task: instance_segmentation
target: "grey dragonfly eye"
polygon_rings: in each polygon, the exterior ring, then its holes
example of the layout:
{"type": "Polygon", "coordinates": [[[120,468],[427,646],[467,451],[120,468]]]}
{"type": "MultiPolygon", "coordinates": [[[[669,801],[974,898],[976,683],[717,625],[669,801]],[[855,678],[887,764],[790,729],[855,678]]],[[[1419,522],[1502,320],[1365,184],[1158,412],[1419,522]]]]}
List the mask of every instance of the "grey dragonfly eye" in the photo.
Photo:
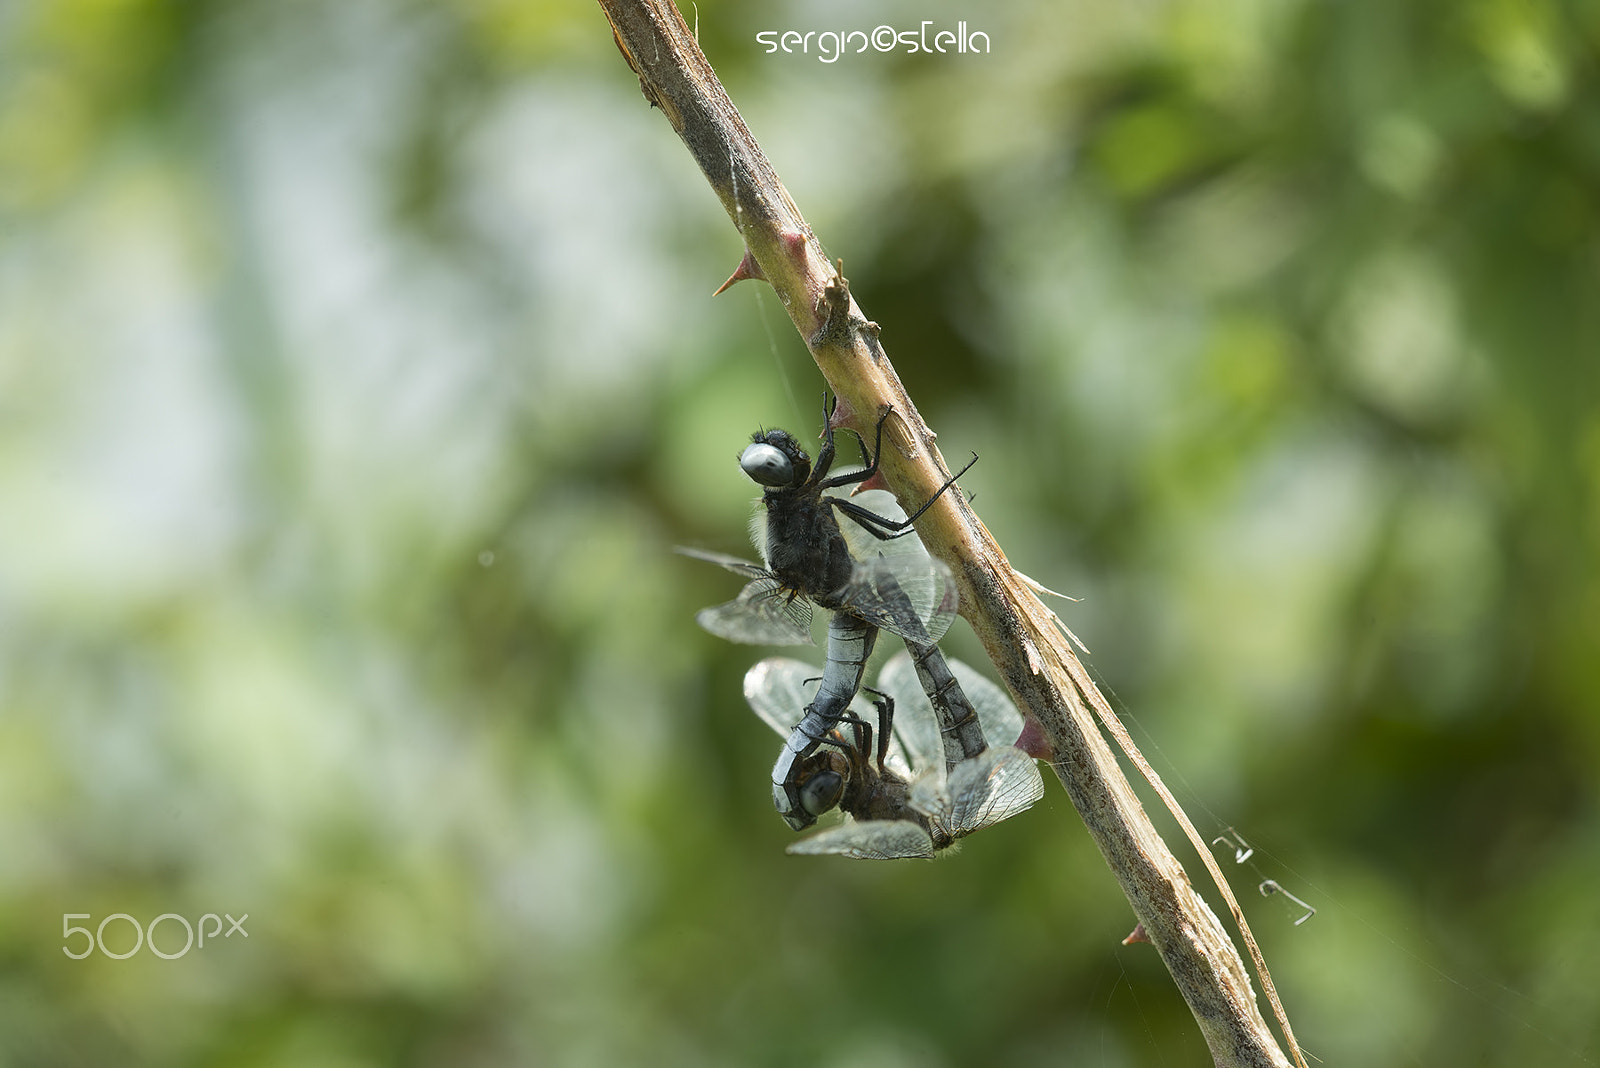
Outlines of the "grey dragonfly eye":
{"type": "Polygon", "coordinates": [[[843,795],[844,781],[841,775],[833,771],[821,771],[806,780],[800,787],[800,802],[805,811],[813,816],[819,816],[835,807],[843,795]]]}
{"type": "Polygon", "coordinates": [[[771,487],[782,487],[790,484],[794,476],[794,467],[789,458],[779,449],[769,444],[759,442],[748,445],[740,455],[740,465],[747,476],[760,485],[771,487]]]}

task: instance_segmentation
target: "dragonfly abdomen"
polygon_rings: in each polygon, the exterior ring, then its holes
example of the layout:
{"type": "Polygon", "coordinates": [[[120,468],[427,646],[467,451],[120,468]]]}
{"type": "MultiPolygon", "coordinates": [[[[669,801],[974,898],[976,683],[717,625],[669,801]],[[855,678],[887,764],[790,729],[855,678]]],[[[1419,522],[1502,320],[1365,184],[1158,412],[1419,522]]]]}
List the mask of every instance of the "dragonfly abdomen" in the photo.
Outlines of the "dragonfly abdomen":
{"type": "Polygon", "coordinates": [[[805,762],[841,720],[858,690],[877,637],[876,628],[844,612],[836,612],[830,619],[826,661],[823,676],[815,698],[787,739],[773,770],[773,793],[775,807],[792,828],[799,830],[809,826],[821,812],[813,811],[801,789],[805,762]]]}
{"type": "Polygon", "coordinates": [[[937,645],[920,645],[907,641],[908,650],[912,656],[913,666],[939,722],[947,769],[951,770],[963,760],[977,756],[988,747],[977,712],[958,683],[937,645]]]}

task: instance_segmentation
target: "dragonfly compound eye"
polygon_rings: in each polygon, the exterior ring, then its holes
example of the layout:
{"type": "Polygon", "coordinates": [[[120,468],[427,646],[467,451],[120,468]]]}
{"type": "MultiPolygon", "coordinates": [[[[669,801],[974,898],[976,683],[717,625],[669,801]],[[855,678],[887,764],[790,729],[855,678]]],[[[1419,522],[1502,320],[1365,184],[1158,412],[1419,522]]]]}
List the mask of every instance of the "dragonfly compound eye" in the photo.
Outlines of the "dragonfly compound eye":
{"type": "Polygon", "coordinates": [[[805,811],[804,802],[798,797],[799,789],[794,787],[795,796],[791,797],[789,792],[792,787],[776,783],[773,787],[773,797],[775,807],[784,820],[795,831],[804,830],[816,822],[816,817],[805,811]]]}
{"type": "Polygon", "coordinates": [[[819,816],[837,806],[844,791],[844,778],[838,773],[830,770],[818,772],[801,784],[800,791],[801,805],[807,813],[813,816],[819,816]]]}
{"type": "Polygon", "coordinates": [[[747,476],[760,485],[771,487],[782,487],[790,485],[794,479],[794,465],[788,456],[775,446],[760,441],[747,446],[740,455],[740,465],[747,476]]]}

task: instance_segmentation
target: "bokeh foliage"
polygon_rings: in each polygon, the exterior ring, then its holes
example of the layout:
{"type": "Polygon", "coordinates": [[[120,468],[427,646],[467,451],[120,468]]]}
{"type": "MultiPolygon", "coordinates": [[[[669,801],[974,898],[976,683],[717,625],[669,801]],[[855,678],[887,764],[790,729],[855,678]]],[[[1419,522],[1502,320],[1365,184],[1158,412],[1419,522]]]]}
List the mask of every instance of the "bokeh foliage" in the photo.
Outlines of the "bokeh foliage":
{"type": "MultiPolygon", "coordinates": [[[[733,231],[664,121],[642,102],[596,8],[540,2],[40,0],[0,5],[0,1064],[1209,1064],[1154,953],[1117,944],[1133,920],[1060,793],[938,864],[864,865],[788,856],[764,785],[776,742],[742,707],[738,680],[758,651],[724,646],[692,627],[692,610],[733,594],[731,577],[669,554],[675,542],[739,551],[751,492],[730,461],[757,423],[815,431],[822,384],[770,292],[751,282],[709,299],[740,254],[733,231]],[[248,932],[174,960],[62,956],[61,915],[249,913],[248,932]]],[[[1600,292],[1600,6],[1539,0],[1013,4],[992,12],[957,6],[705,3],[697,8],[701,44],[870,316],[947,455],[983,454],[964,484],[1019,568],[1085,600],[1059,609],[1207,835],[1234,827],[1260,849],[1237,878],[1302,1041],[1329,1064],[1578,1064],[1593,1056],[1600,1017],[1600,813],[1600,292]],[[764,55],[756,31],[916,27],[923,18],[987,31],[992,55],[764,55]],[[1311,921],[1249,887],[1272,877],[1320,909],[1311,921]]]]}

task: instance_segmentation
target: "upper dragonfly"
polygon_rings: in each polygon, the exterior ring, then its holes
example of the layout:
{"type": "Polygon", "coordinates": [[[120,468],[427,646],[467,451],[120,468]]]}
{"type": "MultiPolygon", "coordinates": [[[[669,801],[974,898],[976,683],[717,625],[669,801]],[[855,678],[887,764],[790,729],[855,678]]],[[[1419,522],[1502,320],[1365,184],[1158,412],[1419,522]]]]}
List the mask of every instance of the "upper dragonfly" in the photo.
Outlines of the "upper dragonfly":
{"type": "MultiPolygon", "coordinates": [[[[844,717],[854,730],[852,738],[837,729],[829,740],[828,765],[811,768],[807,786],[835,775],[842,781],[831,791],[850,820],[791,844],[788,853],[844,855],[858,859],[930,858],[962,838],[1027,809],[1043,795],[1043,783],[1032,758],[1008,743],[1021,731],[1023,718],[998,687],[962,662],[949,663],[991,742],[947,769],[941,738],[946,713],[936,710],[920,683],[910,657],[902,653],[889,661],[879,675],[877,704],[897,704],[893,739],[878,748],[887,754],[875,763],[863,701],[857,698],[857,710],[844,717]]],[[[781,735],[788,735],[806,702],[806,692],[816,669],[792,659],[775,657],[758,662],[745,676],[745,695],[753,710],[781,735]]]]}
{"type": "MultiPolygon", "coordinates": [[[[918,655],[919,670],[931,658],[942,667],[935,643],[955,617],[956,597],[948,568],[930,557],[912,533],[911,522],[967,469],[957,473],[910,517],[896,517],[893,497],[878,490],[860,494],[863,504],[827,492],[866,481],[877,472],[886,410],[876,426],[876,442],[863,470],[827,477],[836,455],[831,411],[825,410],[825,435],[815,468],[797,441],[783,430],[758,431],[739,457],[742,470],[762,487],[767,522],[752,521],[752,537],[766,562],[766,567],[723,554],[679,549],[753,579],[734,601],[702,611],[696,619],[709,631],[734,641],[777,644],[810,644],[810,601],[831,610],[827,662],[816,696],[790,734],[773,771],[774,805],[794,829],[802,829],[838,801],[804,791],[814,756],[854,699],[880,627],[902,636],[918,655]],[[852,522],[840,524],[834,512],[843,512],[852,522]]],[[[976,721],[963,725],[969,735],[977,731],[976,721]]]]}
{"type": "Polygon", "coordinates": [[[837,453],[830,409],[825,408],[825,433],[815,466],[795,438],[781,429],[757,431],[740,455],[740,468],[763,489],[764,522],[758,511],[751,519],[751,536],[765,566],[724,554],[685,548],[677,550],[753,579],[735,601],[697,613],[697,621],[710,632],[733,641],[757,644],[810,644],[810,602],[827,609],[848,612],[863,621],[916,642],[938,640],[956,613],[948,568],[927,555],[911,525],[971,464],[950,478],[909,518],[899,513],[893,496],[884,491],[860,491],[854,500],[830,492],[869,481],[879,470],[883,426],[892,411],[885,411],[877,424],[873,452],[860,440],[865,466],[828,477],[837,453]],[[835,511],[854,521],[840,524],[835,511]]]}

